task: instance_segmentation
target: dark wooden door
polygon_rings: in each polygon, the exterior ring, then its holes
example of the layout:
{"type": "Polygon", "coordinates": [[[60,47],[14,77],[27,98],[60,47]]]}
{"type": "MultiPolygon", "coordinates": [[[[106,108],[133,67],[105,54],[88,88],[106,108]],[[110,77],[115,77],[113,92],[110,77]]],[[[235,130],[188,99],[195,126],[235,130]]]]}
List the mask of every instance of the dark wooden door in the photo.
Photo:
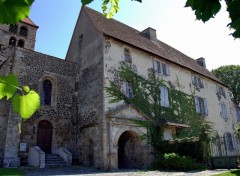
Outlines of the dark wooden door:
{"type": "Polygon", "coordinates": [[[44,120],[40,122],[39,122],[38,126],[37,139],[37,146],[38,146],[47,154],[51,153],[52,141],[52,126],[50,122],[45,120],[44,120]]]}

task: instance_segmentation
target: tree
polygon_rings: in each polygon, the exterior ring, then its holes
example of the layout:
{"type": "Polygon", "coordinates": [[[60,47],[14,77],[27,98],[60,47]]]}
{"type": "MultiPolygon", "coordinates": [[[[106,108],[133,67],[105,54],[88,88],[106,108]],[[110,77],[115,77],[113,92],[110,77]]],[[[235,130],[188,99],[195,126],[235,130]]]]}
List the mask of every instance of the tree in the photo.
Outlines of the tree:
{"type": "MultiPolygon", "coordinates": [[[[0,0],[0,23],[15,24],[29,15],[30,7],[35,0],[0,0]]],[[[185,7],[190,7],[195,13],[197,20],[201,20],[201,21],[205,22],[212,18],[220,11],[221,5],[220,0],[187,0],[185,7]]],[[[225,1],[231,22],[228,24],[229,28],[235,30],[231,35],[235,38],[240,38],[240,0],[225,0],[225,1]]],[[[103,0],[102,6],[103,14],[108,18],[112,18],[114,14],[119,11],[119,0],[103,0]]],[[[83,6],[92,2],[94,0],[81,0],[83,6]]],[[[142,0],[136,0],[134,1],[142,2],[142,0]]]]}
{"type": "Polygon", "coordinates": [[[228,86],[231,92],[232,100],[238,105],[240,105],[240,65],[229,65],[227,66],[222,66],[214,70],[212,70],[212,73],[218,78],[226,85],[228,86]]]}
{"type": "MultiPolygon", "coordinates": [[[[137,74],[131,66],[124,62],[120,62],[121,65],[118,71],[118,75],[114,82],[110,80],[110,86],[106,88],[106,90],[110,97],[112,103],[118,102],[124,100],[127,104],[131,104],[144,113],[149,117],[149,120],[141,121],[139,120],[133,121],[139,125],[147,128],[147,134],[143,137],[157,150],[163,140],[163,132],[166,122],[169,121],[177,123],[189,125],[191,128],[186,128],[181,130],[175,138],[179,138],[179,139],[195,137],[199,138],[204,136],[205,139],[210,139],[211,127],[207,121],[206,121],[198,114],[196,112],[193,95],[186,94],[180,90],[180,86],[176,87],[172,86],[169,90],[166,85],[172,84],[160,79],[155,75],[155,71],[153,69],[149,69],[149,75],[147,79],[137,74]],[[127,95],[126,92],[122,91],[121,85],[126,82],[130,85],[132,94],[132,96],[127,95]],[[161,94],[165,91],[169,92],[169,99],[165,97],[165,105],[161,99],[161,94]]],[[[178,79],[176,80],[179,85],[178,79]]]]}

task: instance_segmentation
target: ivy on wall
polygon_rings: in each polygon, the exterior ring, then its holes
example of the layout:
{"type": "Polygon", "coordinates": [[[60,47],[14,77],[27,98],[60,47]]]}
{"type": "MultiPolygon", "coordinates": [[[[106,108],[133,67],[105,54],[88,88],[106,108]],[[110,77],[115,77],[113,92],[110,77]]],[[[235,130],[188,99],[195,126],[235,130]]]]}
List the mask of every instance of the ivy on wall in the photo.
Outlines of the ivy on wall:
{"type": "Polygon", "coordinates": [[[106,90],[109,95],[111,99],[110,103],[115,103],[123,100],[125,103],[133,105],[144,113],[149,117],[149,120],[141,121],[139,120],[134,122],[139,125],[147,128],[147,133],[143,136],[156,150],[163,140],[163,131],[165,127],[165,123],[168,121],[181,124],[185,124],[191,127],[189,127],[178,131],[176,136],[174,136],[175,139],[198,138],[204,139],[206,141],[210,141],[210,135],[212,130],[210,122],[208,122],[196,112],[193,93],[189,95],[181,91],[179,80],[177,79],[178,86],[169,86],[172,88],[168,88],[169,100],[169,107],[161,106],[161,97],[160,86],[168,87],[169,83],[160,78],[155,73],[153,69],[149,69],[148,79],[138,74],[132,66],[131,64],[124,62],[120,62],[120,66],[117,73],[118,81],[110,81],[109,87],[106,87],[106,90]],[[133,93],[133,97],[128,97],[124,91],[123,84],[125,81],[131,83],[131,88],[133,93]]]}

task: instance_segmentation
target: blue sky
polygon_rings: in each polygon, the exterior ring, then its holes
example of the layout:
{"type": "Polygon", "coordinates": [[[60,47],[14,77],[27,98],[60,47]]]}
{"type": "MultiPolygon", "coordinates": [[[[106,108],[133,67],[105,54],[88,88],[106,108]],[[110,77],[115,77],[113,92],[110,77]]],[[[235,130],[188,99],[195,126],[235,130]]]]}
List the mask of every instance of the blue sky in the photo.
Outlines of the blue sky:
{"type": "MultiPolygon", "coordinates": [[[[113,18],[141,31],[148,27],[151,27],[157,30],[157,35],[158,39],[168,44],[189,56],[195,59],[203,56],[206,60],[207,68],[210,70],[218,67],[224,65],[236,64],[240,65],[240,39],[235,40],[229,34],[232,32],[225,26],[230,22],[226,10],[225,6],[223,6],[220,13],[215,18],[205,24],[199,21],[196,21],[193,13],[190,8],[184,8],[186,0],[143,0],[143,3],[139,3],[131,0],[120,0],[120,11],[113,18]]],[[[43,53],[64,59],[68,48],[77,18],[81,8],[81,4],[80,0],[36,0],[31,8],[30,18],[39,26],[35,50],[43,53]]],[[[88,6],[101,12],[101,0],[96,0],[88,6]]]]}

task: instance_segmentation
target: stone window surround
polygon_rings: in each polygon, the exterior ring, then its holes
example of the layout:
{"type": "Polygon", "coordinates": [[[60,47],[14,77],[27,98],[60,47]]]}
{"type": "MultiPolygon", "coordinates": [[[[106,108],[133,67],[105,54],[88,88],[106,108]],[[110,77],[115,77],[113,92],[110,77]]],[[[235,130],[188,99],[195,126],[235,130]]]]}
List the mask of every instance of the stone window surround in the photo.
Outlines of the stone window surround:
{"type": "Polygon", "coordinates": [[[42,95],[43,89],[43,82],[44,80],[48,80],[51,81],[52,85],[51,98],[51,104],[49,105],[43,105],[45,104],[41,105],[45,108],[50,107],[56,108],[57,102],[57,79],[55,78],[56,77],[50,74],[47,74],[43,76],[39,81],[39,91],[40,95],[42,95]]]}

